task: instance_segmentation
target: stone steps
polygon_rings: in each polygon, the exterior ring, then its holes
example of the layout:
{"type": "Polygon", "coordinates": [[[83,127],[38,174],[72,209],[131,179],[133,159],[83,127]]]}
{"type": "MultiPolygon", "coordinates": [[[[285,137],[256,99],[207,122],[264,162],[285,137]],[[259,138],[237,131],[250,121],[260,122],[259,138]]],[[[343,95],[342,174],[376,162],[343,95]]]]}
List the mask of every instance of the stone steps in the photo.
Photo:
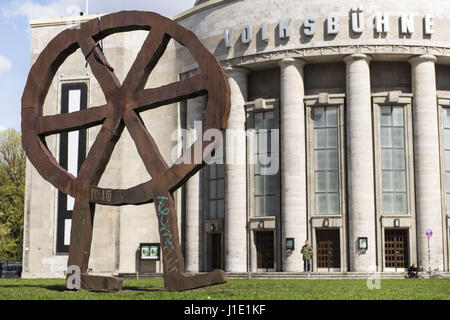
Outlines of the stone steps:
{"type": "MultiPolygon", "coordinates": [[[[287,279],[285,280],[294,279],[310,279],[327,280],[350,279],[366,279],[375,275],[379,277],[379,279],[404,279],[404,274],[406,273],[400,272],[365,273],[357,272],[333,272],[327,273],[323,272],[305,273],[272,272],[266,273],[228,273],[226,274],[229,279],[287,279]]],[[[164,276],[161,274],[152,274],[148,273],[146,274],[140,274],[138,278],[159,278],[164,276]]],[[[122,278],[137,278],[137,273],[130,273],[128,274],[119,274],[118,276],[122,278]]],[[[440,276],[446,278],[450,278],[450,273],[440,273],[440,276]]],[[[427,277],[426,273],[424,277],[427,277]]]]}
{"type": "MultiPolygon", "coordinates": [[[[247,279],[251,278],[258,279],[317,279],[321,280],[344,279],[366,279],[373,274],[368,273],[336,272],[325,273],[321,272],[315,273],[262,273],[240,274],[227,274],[228,278],[233,279],[247,279]]],[[[380,273],[379,275],[381,279],[400,279],[404,278],[404,273],[380,273]]]]}

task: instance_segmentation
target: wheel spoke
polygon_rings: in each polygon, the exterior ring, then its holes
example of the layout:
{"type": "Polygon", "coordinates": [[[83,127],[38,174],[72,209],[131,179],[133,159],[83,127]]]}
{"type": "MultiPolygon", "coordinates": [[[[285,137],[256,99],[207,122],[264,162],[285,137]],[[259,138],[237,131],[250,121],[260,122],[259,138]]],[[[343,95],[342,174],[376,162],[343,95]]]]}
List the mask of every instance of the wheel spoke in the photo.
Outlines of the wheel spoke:
{"type": "Polygon", "coordinates": [[[121,83],[113,71],[109,69],[110,65],[103,53],[91,37],[81,32],[79,42],[81,49],[88,62],[95,77],[99,83],[108,101],[111,100],[117,90],[121,87],[121,83]]]}
{"type": "Polygon", "coordinates": [[[46,136],[59,133],[68,132],[85,129],[101,124],[106,118],[108,114],[108,105],[103,105],[105,106],[96,107],[71,113],[67,113],[41,117],[38,121],[38,134],[46,136]]]}
{"type": "Polygon", "coordinates": [[[207,91],[206,78],[201,74],[182,81],[172,83],[168,85],[144,90],[137,93],[135,101],[136,105],[134,109],[139,112],[155,108],[161,106],[193,98],[206,94],[207,91]]]}
{"type": "Polygon", "coordinates": [[[114,150],[114,148],[120,137],[123,130],[123,123],[116,124],[111,120],[106,120],[97,136],[95,141],[90,150],[87,157],[82,166],[78,175],[78,180],[83,181],[90,181],[90,184],[94,185],[98,184],[104,172],[114,150]],[[118,126],[115,130],[111,129],[118,126]]]}
{"type": "Polygon", "coordinates": [[[155,25],[151,30],[142,47],[136,59],[127,75],[122,86],[130,90],[137,91],[144,89],[147,80],[150,74],[164,53],[171,38],[155,25]]]}
{"type": "Polygon", "coordinates": [[[182,185],[191,177],[202,168],[203,159],[201,163],[196,163],[196,154],[197,150],[201,150],[201,155],[203,155],[206,147],[211,143],[207,141],[202,141],[202,139],[197,139],[186,151],[184,155],[176,161],[180,163],[173,166],[165,173],[165,179],[168,189],[172,191],[179,188],[182,185]]]}
{"type": "Polygon", "coordinates": [[[130,111],[125,114],[123,118],[126,126],[130,134],[136,145],[138,152],[142,159],[147,170],[153,179],[156,179],[168,170],[168,166],[161,154],[153,138],[149,133],[142,121],[134,111],[130,111]]]}

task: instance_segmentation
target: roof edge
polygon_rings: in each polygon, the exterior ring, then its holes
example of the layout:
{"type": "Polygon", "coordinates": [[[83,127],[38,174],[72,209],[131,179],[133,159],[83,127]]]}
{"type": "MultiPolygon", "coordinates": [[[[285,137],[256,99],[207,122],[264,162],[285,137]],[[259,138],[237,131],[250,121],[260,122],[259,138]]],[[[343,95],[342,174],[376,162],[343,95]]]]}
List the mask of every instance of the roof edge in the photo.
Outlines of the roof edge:
{"type": "Polygon", "coordinates": [[[230,2],[243,1],[241,0],[210,0],[195,6],[179,14],[172,17],[171,19],[177,21],[181,20],[188,17],[205,10],[208,9],[218,6],[224,3],[230,2]]]}
{"type": "Polygon", "coordinates": [[[31,28],[42,27],[47,26],[68,25],[81,23],[86,22],[99,17],[103,16],[105,14],[98,14],[94,15],[89,15],[66,17],[47,19],[41,19],[31,20],[29,21],[31,28]]]}
{"type": "MultiPolygon", "coordinates": [[[[65,17],[48,19],[42,19],[30,20],[30,24],[31,28],[34,28],[48,26],[67,25],[81,23],[106,15],[104,14],[97,14],[95,15],[65,17]]],[[[243,1],[241,0],[210,0],[195,6],[170,18],[173,20],[178,21],[193,15],[197,13],[214,7],[228,2],[243,1]]]]}

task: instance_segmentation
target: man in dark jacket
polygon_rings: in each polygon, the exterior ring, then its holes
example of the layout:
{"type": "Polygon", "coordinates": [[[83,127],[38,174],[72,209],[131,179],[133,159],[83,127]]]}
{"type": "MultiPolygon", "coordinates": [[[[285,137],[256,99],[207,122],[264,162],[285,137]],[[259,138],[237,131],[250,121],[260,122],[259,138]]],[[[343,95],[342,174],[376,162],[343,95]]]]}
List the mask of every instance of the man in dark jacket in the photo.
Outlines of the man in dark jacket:
{"type": "Polygon", "coordinates": [[[408,269],[408,273],[406,274],[406,278],[418,278],[418,269],[414,263],[413,265],[411,265],[408,269]]]}
{"type": "Polygon", "coordinates": [[[301,252],[303,256],[304,266],[304,270],[305,272],[309,272],[311,269],[311,263],[313,252],[313,250],[307,239],[305,242],[305,245],[302,247],[301,252]]]}

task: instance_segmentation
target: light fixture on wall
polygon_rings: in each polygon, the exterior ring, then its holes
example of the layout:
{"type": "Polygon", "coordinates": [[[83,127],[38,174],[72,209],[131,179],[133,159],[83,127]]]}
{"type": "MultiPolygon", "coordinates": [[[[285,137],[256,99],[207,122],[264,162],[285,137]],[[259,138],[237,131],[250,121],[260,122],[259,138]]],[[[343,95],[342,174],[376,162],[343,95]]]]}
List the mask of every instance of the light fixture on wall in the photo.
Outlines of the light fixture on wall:
{"type": "Polygon", "coordinates": [[[395,228],[399,228],[400,226],[400,219],[394,219],[394,226],[395,228]]]}
{"type": "Polygon", "coordinates": [[[366,237],[359,237],[358,240],[358,249],[361,251],[367,251],[368,249],[368,238],[366,237]]]}
{"type": "Polygon", "coordinates": [[[264,229],[264,221],[262,220],[260,221],[259,222],[258,226],[259,228],[260,229],[264,229]]]}
{"type": "Polygon", "coordinates": [[[323,227],[328,228],[329,226],[329,219],[324,219],[323,222],[323,227]]]}
{"type": "Polygon", "coordinates": [[[210,231],[213,232],[214,232],[216,228],[215,224],[211,224],[210,227],[210,231]]]}
{"type": "Polygon", "coordinates": [[[286,251],[291,252],[295,250],[295,242],[294,238],[286,238],[286,251]]]}

